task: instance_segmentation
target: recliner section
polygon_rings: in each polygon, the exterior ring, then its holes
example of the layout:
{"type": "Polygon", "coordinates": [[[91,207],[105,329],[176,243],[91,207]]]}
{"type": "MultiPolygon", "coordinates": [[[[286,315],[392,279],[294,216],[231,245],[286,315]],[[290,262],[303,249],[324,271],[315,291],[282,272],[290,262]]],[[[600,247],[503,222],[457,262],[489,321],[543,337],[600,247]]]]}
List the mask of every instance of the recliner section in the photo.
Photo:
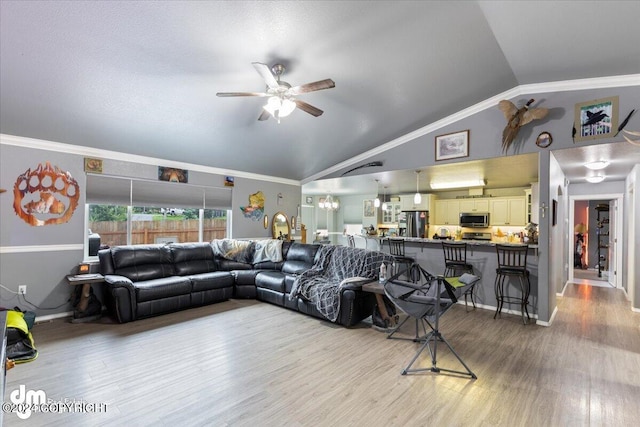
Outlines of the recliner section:
{"type": "MultiPolygon", "coordinates": [[[[266,261],[255,264],[249,264],[220,258],[214,255],[212,247],[209,243],[186,243],[182,244],[121,246],[99,251],[101,270],[107,284],[107,307],[117,320],[122,323],[197,306],[225,301],[231,298],[256,299],[325,319],[314,304],[299,297],[289,298],[296,278],[301,273],[312,268],[317,258],[321,245],[282,242],[283,262],[266,261]]],[[[337,323],[346,326],[353,326],[371,314],[374,302],[372,295],[361,291],[360,287],[347,285],[341,289],[341,308],[337,323]]]]}

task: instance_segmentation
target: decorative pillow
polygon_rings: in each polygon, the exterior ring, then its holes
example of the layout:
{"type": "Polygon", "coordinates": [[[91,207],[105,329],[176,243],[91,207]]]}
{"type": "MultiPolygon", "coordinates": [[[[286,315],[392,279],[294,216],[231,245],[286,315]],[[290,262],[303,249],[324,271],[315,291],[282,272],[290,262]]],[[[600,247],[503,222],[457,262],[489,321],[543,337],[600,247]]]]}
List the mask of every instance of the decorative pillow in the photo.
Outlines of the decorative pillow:
{"type": "Polygon", "coordinates": [[[216,239],[211,242],[212,248],[215,255],[230,260],[245,263],[251,263],[253,260],[253,255],[256,242],[231,239],[216,239]]]}

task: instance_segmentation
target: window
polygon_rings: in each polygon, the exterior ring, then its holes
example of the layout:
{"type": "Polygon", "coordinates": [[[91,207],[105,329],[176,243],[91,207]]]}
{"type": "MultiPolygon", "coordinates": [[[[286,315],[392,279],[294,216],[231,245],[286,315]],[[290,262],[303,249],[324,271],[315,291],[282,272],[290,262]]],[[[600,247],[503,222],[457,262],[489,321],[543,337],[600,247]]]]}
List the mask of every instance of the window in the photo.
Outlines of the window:
{"type": "Polygon", "coordinates": [[[128,221],[128,206],[92,204],[88,205],[89,217],[89,256],[97,255],[97,246],[114,246],[132,244],[156,244],[180,242],[195,242],[200,241],[200,223],[203,231],[202,241],[225,238],[227,229],[226,224],[227,214],[226,210],[210,209],[195,209],[144,207],[133,207],[131,217],[131,240],[127,239],[128,221]],[[201,222],[200,215],[201,210],[204,216],[201,222]]]}
{"type": "Polygon", "coordinates": [[[133,244],[158,244],[178,242],[189,242],[208,241],[227,237],[229,211],[225,208],[231,205],[231,193],[229,189],[150,181],[136,180],[103,176],[88,175],[87,184],[87,236],[85,256],[95,257],[99,247],[133,244]]]}

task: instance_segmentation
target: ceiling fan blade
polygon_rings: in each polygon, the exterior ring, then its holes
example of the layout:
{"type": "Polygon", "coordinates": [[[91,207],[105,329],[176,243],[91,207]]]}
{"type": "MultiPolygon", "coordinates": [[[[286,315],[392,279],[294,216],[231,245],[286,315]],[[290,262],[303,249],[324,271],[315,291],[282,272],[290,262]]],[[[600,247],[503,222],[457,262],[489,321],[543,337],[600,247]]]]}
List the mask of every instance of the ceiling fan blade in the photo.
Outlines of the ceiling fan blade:
{"type": "Polygon", "coordinates": [[[251,96],[264,97],[269,96],[269,95],[265,93],[253,92],[218,92],[215,96],[222,97],[228,97],[251,96]]]}
{"type": "Polygon", "coordinates": [[[256,70],[262,77],[269,88],[274,89],[278,89],[279,85],[271,71],[269,67],[265,64],[257,62],[253,62],[252,64],[256,70]]]}
{"type": "Polygon", "coordinates": [[[263,109],[259,117],[258,116],[258,121],[263,121],[268,120],[271,115],[270,113],[263,109]]]}
{"type": "Polygon", "coordinates": [[[327,79],[319,81],[305,84],[291,88],[288,92],[292,95],[295,95],[305,93],[321,90],[333,88],[335,87],[335,82],[330,79],[327,79]]]}
{"type": "Polygon", "coordinates": [[[299,100],[294,101],[298,108],[316,117],[317,117],[323,114],[323,111],[303,101],[299,100]]]}

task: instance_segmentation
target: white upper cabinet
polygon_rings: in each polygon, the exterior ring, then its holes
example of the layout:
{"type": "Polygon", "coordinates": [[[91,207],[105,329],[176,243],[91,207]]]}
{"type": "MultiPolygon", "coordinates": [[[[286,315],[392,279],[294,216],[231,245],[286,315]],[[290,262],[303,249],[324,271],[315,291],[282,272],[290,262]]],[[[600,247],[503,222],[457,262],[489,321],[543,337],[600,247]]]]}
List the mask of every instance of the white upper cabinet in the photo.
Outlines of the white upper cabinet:
{"type": "Polygon", "coordinates": [[[532,183],[531,189],[525,190],[526,205],[527,214],[526,212],[526,224],[531,222],[537,224],[539,223],[539,183],[532,183]]]}
{"type": "Polygon", "coordinates": [[[435,213],[433,221],[432,219],[434,225],[459,225],[460,202],[456,199],[441,199],[439,200],[435,200],[434,204],[435,206],[435,213]]]}
{"type": "Polygon", "coordinates": [[[490,222],[491,226],[509,225],[510,226],[524,226],[526,219],[526,201],[525,197],[500,197],[490,200],[490,222]]]}
{"type": "Polygon", "coordinates": [[[476,199],[470,198],[472,199],[461,199],[459,203],[460,203],[460,212],[468,213],[483,212],[489,212],[489,199],[476,199]]]}
{"type": "Polygon", "coordinates": [[[382,210],[381,208],[382,216],[381,214],[382,219],[382,223],[387,224],[393,224],[398,222],[398,216],[401,211],[401,203],[397,202],[391,203],[387,201],[387,210],[382,210]]]}
{"type": "Polygon", "coordinates": [[[427,211],[430,209],[430,205],[431,195],[427,194],[421,194],[421,203],[417,204],[414,203],[414,193],[409,195],[400,195],[401,209],[404,211],[427,211]]]}

